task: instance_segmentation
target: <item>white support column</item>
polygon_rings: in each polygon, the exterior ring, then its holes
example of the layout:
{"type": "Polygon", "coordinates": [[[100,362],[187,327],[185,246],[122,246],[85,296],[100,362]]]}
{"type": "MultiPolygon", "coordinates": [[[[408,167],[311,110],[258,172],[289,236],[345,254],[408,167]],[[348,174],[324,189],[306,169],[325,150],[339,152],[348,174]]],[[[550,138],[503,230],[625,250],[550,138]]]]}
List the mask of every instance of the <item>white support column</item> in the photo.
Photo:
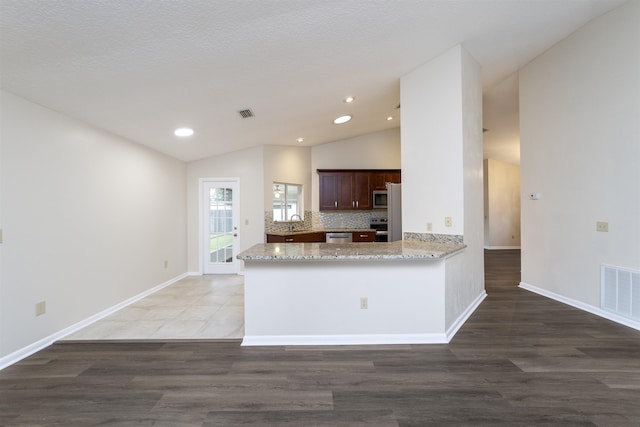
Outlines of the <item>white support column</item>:
{"type": "Polygon", "coordinates": [[[403,180],[403,232],[428,233],[451,235],[463,235],[467,248],[464,254],[465,260],[453,277],[447,277],[446,310],[446,323],[448,327],[484,291],[483,244],[482,123],[482,92],[479,64],[460,46],[456,46],[401,78],[401,153],[403,180]],[[429,222],[432,227],[431,231],[426,228],[429,222]]]}

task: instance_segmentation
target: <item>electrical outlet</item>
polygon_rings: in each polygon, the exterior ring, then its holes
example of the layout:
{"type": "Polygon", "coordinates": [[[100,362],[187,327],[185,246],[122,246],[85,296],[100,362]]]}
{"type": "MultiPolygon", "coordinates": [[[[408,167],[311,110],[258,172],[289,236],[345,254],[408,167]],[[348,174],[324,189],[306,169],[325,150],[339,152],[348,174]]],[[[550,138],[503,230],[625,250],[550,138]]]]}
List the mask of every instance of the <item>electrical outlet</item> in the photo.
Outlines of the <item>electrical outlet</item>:
{"type": "Polygon", "coordinates": [[[368,298],[366,297],[361,297],[360,300],[360,309],[368,309],[368,298]]]}
{"type": "Polygon", "coordinates": [[[35,313],[37,317],[46,313],[46,301],[40,301],[35,304],[35,313]]]}
{"type": "Polygon", "coordinates": [[[168,260],[165,260],[164,263],[164,267],[165,269],[168,268],[168,260]]]}
{"type": "Polygon", "coordinates": [[[444,222],[445,226],[447,227],[451,227],[452,225],[452,218],[450,217],[445,217],[444,222]]]}
{"type": "Polygon", "coordinates": [[[427,232],[428,231],[432,231],[432,224],[431,222],[427,222],[426,225],[427,232]]]}
{"type": "Polygon", "coordinates": [[[608,222],[601,221],[597,221],[596,224],[596,231],[601,232],[608,232],[608,222]]]}

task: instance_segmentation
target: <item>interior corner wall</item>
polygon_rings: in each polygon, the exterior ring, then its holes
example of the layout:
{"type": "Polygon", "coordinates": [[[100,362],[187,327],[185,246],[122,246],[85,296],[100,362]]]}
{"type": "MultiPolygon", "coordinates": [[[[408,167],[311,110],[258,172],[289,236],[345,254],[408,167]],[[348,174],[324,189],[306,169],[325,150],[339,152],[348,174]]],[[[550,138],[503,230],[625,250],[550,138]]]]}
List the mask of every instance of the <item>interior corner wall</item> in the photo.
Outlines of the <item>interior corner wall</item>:
{"type": "Polygon", "coordinates": [[[256,147],[224,154],[187,163],[187,250],[188,272],[202,274],[202,265],[199,246],[200,238],[199,222],[200,218],[200,178],[239,178],[240,182],[240,252],[258,243],[264,243],[264,187],[264,147],[256,147]]]}
{"type": "Polygon", "coordinates": [[[640,270],[640,119],[640,1],[631,1],[610,12],[593,20],[528,64],[520,73],[522,223],[522,279],[524,283],[591,306],[600,307],[600,267],[603,263],[640,270]],[[609,232],[596,232],[596,221],[608,221],[609,232]],[[530,200],[527,195],[539,191],[540,200],[530,200]]]}
{"type": "Polygon", "coordinates": [[[401,169],[401,154],[400,127],[390,129],[314,146],[311,148],[312,210],[319,211],[319,178],[316,169],[401,169]]]}
{"type": "Polygon", "coordinates": [[[433,233],[441,234],[464,235],[463,167],[462,120],[461,47],[457,46],[414,70],[401,78],[401,94],[402,112],[401,121],[402,135],[401,154],[403,191],[402,206],[403,232],[427,233],[427,221],[433,224],[433,233]],[[445,227],[444,217],[452,217],[452,227],[445,227]]]}
{"type": "Polygon", "coordinates": [[[186,271],[186,192],[184,163],[8,93],[0,91],[2,155],[1,159],[2,203],[1,219],[3,229],[0,314],[0,358],[19,351],[119,303],[179,276],[186,271]],[[38,317],[35,313],[35,303],[46,301],[46,312],[38,317]]]}
{"type": "Polygon", "coordinates": [[[311,179],[311,147],[283,146],[265,146],[264,149],[265,154],[264,159],[264,212],[271,212],[273,208],[273,198],[271,197],[273,193],[273,183],[278,182],[290,184],[301,184],[303,189],[303,206],[304,210],[311,210],[312,206],[311,201],[312,188],[311,179]]]}
{"type": "Polygon", "coordinates": [[[485,249],[507,249],[512,248],[516,249],[520,247],[520,224],[521,208],[520,185],[520,166],[491,159],[486,159],[484,170],[486,180],[485,193],[485,249]]]}

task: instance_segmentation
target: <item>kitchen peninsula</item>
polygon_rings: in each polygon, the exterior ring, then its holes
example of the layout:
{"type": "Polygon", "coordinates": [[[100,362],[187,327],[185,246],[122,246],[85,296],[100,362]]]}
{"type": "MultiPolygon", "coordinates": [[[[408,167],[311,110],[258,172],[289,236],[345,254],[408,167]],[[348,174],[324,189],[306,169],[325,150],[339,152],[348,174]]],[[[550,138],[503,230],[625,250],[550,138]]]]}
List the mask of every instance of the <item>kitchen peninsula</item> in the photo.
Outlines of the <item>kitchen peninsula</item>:
{"type": "Polygon", "coordinates": [[[463,252],[466,246],[459,242],[404,240],[390,243],[356,243],[338,244],[316,243],[276,243],[258,244],[237,256],[245,262],[245,333],[243,345],[310,345],[440,343],[448,342],[459,327],[486,295],[482,295],[448,328],[445,321],[446,304],[455,304],[455,282],[460,280],[457,273],[463,257],[457,255],[463,252]]]}

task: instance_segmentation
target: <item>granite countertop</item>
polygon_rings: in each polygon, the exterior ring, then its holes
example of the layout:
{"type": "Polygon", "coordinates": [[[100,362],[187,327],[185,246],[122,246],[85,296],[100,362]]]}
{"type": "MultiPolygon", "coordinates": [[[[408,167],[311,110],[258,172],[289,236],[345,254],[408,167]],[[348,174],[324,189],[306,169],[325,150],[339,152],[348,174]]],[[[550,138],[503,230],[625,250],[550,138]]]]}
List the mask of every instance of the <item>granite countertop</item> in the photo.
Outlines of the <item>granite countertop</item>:
{"type": "Polygon", "coordinates": [[[284,236],[288,236],[293,235],[306,234],[320,232],[330,233],[335,232],[374,232],[375,230],[368,228],[321,228],[323,229],[317,228],[319,229],[307,229],[287,231],[272,231],[264,233],[269,235],[284,236]]]}
{"type": "Polygon", "coordinates": [[[350,243],[338,244],[316,243],[278,243],[258,244],[239,254],[237,258],[246,261],[262,262],[269,261],[311,261],[354,260],[410,260],[443,259],[459,252],[466,248],[466,244],[456,243],[426,242],[414,240],[404,240],[390,243],[350,243]]]}

